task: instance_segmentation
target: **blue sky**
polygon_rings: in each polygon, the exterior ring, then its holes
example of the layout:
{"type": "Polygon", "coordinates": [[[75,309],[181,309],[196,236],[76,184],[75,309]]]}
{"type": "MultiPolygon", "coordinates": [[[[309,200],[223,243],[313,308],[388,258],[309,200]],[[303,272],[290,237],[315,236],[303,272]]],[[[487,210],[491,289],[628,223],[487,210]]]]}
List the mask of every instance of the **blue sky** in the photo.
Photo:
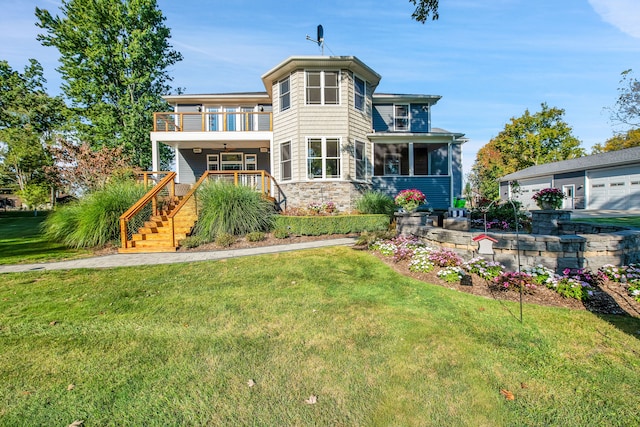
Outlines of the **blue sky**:
{"type": "MultiPolygon", "coordinates": [[[[265,90],[259,76],[287,57],[294,55],[320,55],[320,47],[306,40],[306,34],[314,37],[318,23],[324,26],[326,55],[355,55],[383,76],[377,92],[442,95],[442,99],[432,110],[432,125],[465,134],[470,140],[464,147],[464,170],[469,171],[479,149],[502,130],[511,117],[520,117],[527,108],[532,113],[540,110],[541,102],[566,110],[565,119],[588,151],[594,143],[604,142],[617,128],[611,123],[606,109],[615,105],[621,72],[632,67],[635,77],[640,77],[640,0],[440,0],[440,20],[421,24],[409,19],[414,7],[406,0],[361,0],[337,1],[273,0],[195,1],[157,0],[172,34],[171,43],[185,58],[170,71],[174,86],[185,88],[187,93],[210,93],[265,90]]],[[[12,68],[22,70],[29,58],[36,58],[43,64],[50,94],[59,94],[60,79],[56,72],[58,53],[55,49],[42,47],[36,39],[34,7],[46,8],[57,15],[60,2],[53,0],[0,0],[0,59],[8,60],[12,68]]]]}

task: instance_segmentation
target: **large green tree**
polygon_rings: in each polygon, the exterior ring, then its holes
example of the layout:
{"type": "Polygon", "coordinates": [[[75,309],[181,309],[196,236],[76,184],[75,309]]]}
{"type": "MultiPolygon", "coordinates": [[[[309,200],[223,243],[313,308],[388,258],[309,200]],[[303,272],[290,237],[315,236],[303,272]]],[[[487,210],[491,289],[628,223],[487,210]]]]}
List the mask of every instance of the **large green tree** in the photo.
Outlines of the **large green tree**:
{"type": "Polygon", "coordinates": [[[169,84],[172,79],[166,69],[182,59],[181,54],[175,51],[169,43],[170,31],[164,24],[165,19],[155,0],[62,0],[61,16],[53,16],[48,10],[36,8],[37,25],[47,32],[38,36],[43,45],[56,47],[61,54],[59,71],[64,79],[62,89],[74,108],[79,139],[88,142],[93,148],[110,147],[122,147],[134,165],[146,169],[151,165],[151,145],[149,141],[149,132],[153,126],[153,111],[165,111],[168,107],[160,96],[171,91],[169,84]]]}
{"type": "Polygon", "coordinates": [[[35,187],[45,187],[49,185],[44,171],[46,166],[51,164],[51,158],[46,149],[54,138],[56,132],[65,121],[66,107],[61,97],[50,97],[46,92],[42,66],[32,58],[22,73],[12,69],[7,61],[0,61],[0,174],[2,181],[14,186],[16,190],[30,194],[43,193],[35,187]]]}
{"type": "Polygon", "coordinates": [[[633,147],[640,146],[640,127],[635,129],[631,129],[626,132],[617,134],[609,139],[603,144],[595,144],[592,149],[592,153],[595,154],[599,153],[619,150],[633,147]]]}
{"type": "Polygon", "coordinates": [[[493,200],[499,198],[499,187],[497,179],[507,174],[532,166],[583,156],[585,151],[580,147],[580,141],[572,135],[572,128],[563,120],[564,110],[549,106],[543,102],[541,111],[531,114],[527,109],[521,117],[513,118],[506,124],[504,129],[486,145],[479,150],[472,171],[470,178],[477,192],[483,197],[493,200]]]}

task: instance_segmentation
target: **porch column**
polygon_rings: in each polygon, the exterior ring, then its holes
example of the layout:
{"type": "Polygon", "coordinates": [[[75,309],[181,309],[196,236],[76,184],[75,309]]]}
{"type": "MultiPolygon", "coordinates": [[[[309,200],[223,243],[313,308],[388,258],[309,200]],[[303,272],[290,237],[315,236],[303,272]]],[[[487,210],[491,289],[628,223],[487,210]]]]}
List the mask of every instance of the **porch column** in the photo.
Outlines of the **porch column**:
{"type": "Polygon", "coordinates": [[[151,140],[152,146],[152,171],[159,171],[160,166],[159,159],[159,148],[158,141],[154,139],[151,140]]]}

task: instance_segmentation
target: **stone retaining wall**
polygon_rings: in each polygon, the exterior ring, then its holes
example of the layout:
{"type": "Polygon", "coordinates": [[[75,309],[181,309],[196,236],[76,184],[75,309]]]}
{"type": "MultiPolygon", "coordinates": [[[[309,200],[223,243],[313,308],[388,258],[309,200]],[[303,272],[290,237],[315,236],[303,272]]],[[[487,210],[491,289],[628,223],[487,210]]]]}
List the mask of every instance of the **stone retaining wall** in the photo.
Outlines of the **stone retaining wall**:
{"type": "MultiPolygon", "coordinates": [[[[592,224],[569,222],[559,222],[561,235],[543,235],[489,232],[485,234],[497,240],[493,245],[493,255],[482,254],[483,258],[500,262],[509,270],[516,271],[519,265],[523,267],[541,264],[560,273],[566,268],[588,268],[594,271],[606,264],[623,265],[640,262],[640,230],[636,230],[592,224]]],[[[452,249],[461,255],[466,260],[478,255],[478,242],[473,241],[473,238],[486,233],[458,231],[426,226],[416,228],[412,234],[428,244],[452,249]]]]}

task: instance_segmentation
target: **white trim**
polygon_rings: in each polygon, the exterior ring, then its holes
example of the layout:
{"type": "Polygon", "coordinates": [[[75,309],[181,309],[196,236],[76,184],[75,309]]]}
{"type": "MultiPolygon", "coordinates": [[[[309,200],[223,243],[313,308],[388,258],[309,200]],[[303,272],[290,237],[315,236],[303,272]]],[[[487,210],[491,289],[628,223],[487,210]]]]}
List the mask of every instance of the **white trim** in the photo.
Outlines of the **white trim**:
{"type": "MultiPolygon", "coordinates": [[[[411,104],[409,103],[394,103],[393,106],[393,130],[395,131],[399,131],[410,132],[411,128],[411,104]],[[407,108],[407,114],[406,116],[407,124],[405,129],[398,129],[396,128],[396,124],[398,117],[396,114],[396,107],[398,107],[399,106],[406,106],[407,108]]],[[[403,119],[406,117],[399,117],[403,119]]]]}

